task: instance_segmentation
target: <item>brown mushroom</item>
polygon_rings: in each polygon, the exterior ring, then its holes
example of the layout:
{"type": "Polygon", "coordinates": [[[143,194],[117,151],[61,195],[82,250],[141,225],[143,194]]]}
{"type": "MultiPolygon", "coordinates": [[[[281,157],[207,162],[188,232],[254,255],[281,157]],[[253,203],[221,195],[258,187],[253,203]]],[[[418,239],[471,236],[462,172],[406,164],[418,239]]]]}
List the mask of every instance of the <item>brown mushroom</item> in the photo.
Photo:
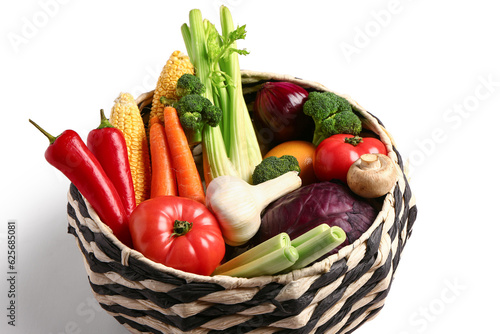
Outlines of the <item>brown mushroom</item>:
{"type": "Polygon", "coordinates": [[[347,178],[347,182],[350,189],[356,194],[365,198],[374,198],[382,196],[388,193],[396,183],[398,175],[394,162],[387,156],[382,154],[363,154],[357,161],[353,163],[348,171],[347,178]]]}

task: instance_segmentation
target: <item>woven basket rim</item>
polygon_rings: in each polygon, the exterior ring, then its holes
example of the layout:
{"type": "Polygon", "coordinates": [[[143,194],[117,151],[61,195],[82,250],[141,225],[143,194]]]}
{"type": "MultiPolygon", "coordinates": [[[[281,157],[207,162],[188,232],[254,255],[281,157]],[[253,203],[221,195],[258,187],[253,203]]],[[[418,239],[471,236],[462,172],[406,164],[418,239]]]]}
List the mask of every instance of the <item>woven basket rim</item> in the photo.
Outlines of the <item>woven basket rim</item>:
{"type": "MultiPolygon", "coordinates": [[[[381,208],[371,226],[354,242],[340,249],[338,253],[332,255],[306,268],[298,269],[286,274],[248,278],[234,277],[218,275],[214,276],[207,276],[190,273],[175,269],[153,261],[147,258],[141,253],[128,247],[118,240],[109,227],[102,222],[87,200],[83,198],[88,209],[89,214],[103,234],[116,246],[120,249],[122,256],[122,264],[127,265],[130,256],[158,271],[170,274],[190,282],[201,282],[218,284],[227,288],[248,287],[260,286],[274,282],[285,284],[307,277],[319,276],[329,271],[333,263],[349,256],[355,248],[364,243],[377,228],[384,222],[385,218],[394,205],[394,188],[386,195],[381,208]]],[[[370,129],[377,133],[387,148],[389,157],[395,162],[399,173],[398,183],[404,182],[404,175],[399,167],[396,153],[392,147],[396,145],[391,135],[376,119],[348,95],[339,93],[329,89],[320,83],[297,78],[289,75],[245,70],[241,70],[242,79],[267,80],[280,80],[289,81],[313,89],[333,92],[347,99],[356,111],[364,118],[363,125],[368,125],[370,129]]],[[[147,104],[152,100],[153,90],[140,95],[135,99],[138,106],[147,104]]]]}

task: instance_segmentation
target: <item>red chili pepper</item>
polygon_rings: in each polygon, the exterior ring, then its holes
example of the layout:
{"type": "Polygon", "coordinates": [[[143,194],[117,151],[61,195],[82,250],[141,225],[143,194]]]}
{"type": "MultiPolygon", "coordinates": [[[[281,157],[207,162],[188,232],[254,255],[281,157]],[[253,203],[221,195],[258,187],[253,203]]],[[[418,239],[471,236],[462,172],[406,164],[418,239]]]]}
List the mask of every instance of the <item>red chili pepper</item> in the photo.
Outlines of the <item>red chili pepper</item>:
{"type": "Polygon", "coordinates": [[[98,161],[75,131],[71,130],[67,130],[56,137],[52,136],[31,120],[29,121],[42,132],[49,140],[50,144],[45,153],[45,157],[48,162],[63,173],[77,188],[88,201],[104,223],[108,225],[118,239],[128,246],[132,247],[132,242],[129,229],[128,218],[122,203],[116,189],[109,179],[98,161]]]}
{"type": "Polygon", "coordinates": [[[105,116],[104,112],[101,108],[101,122],[99,127],[89,132],[87,139],[87,146],[92,153],[97,159],[105,172],[115,187],[120,197],[126,213],[128,217],[136,206],[136,202],[132,177],[130,169],[130,164],[128,158],[126,142],[123,133],[112,125],[105,116]]]}

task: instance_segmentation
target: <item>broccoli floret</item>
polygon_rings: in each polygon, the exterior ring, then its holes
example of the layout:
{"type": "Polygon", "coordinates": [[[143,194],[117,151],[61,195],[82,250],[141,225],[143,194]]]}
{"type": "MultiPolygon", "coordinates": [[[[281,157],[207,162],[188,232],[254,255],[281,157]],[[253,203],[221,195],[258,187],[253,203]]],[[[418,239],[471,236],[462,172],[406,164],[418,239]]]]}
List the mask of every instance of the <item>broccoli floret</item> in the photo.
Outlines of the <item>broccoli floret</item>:
{"type": "Polygon", "coordinates": [[[188,130],[198,130],[198,128],[202,123],[202,114],[199,112],[186,112],[181,115],[182,114],[179,114],[179,118],[183,129],[188,130]]]}
{"type": "Polygon", "coordinates": [[[353,111],[351,106],[347,100],[331,92],[310,92],[307,100],[304,104],[303,109],[304,114],[312,117],[315,123],[315,129],[313,139],[313,144],[318,145],[323,140],[335,134],[342,133],[357,135],[361,130],[362,126],[361,121],[357,115],[353,111]]]}
{"type": "Polygon", "coordinates": [[[298,162],[297,158],[291,155],[284,155],[279,158],[275,156],[270,156],[264,159],[256,166],[252,175],[252,182],[254,185],[273,179],[290,171],[296,171],[300,173],[301,170],[298,162]]]}
{"type": "Polygon", "coordinates": [[[205,125],[208,125],[214,127],[218,125],[222,117],[222,110],[218,107],[212,104],[210,100],[198,94],[189,94],[184,96],[177,102],[174,105],[178,113],[180,122],[186,134],[186,136],[191,146],[201,142],[202,134],[202,130],[205,125]]]}
{"type": "Polygon", "coordinates": [[[213,127],[217,126],[220,122],[222,118],[222,112],[220,108],[212,104],[210,104],[205,107],[203,111],[204,120],[206,124],[213,127]]]}
{"type": "Polygon", "coordinates": [[[180,97],[191,94],[195,94],[202,95],[205,91],[205,86],[197,76],[187,73],[184,74],[178,79],[176,89],[176,94],[180,97]]]}

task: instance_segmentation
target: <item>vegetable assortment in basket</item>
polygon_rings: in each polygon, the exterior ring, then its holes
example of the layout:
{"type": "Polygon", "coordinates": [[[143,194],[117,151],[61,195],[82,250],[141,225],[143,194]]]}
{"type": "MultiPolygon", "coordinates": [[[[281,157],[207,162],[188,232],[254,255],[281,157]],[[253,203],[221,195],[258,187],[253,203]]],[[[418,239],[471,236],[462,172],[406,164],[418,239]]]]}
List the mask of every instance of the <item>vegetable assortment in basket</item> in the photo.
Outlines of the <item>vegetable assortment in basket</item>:
{"type": "Polygon", "coordinates": [[[389,134],[378,120],[348,97],[331,91],[320,84],[289,76],[240,70],[238,57],[249,53],[235,44],[246,36],[245,26],[235,27],[228,8],[221,6],[221,32],[196,9],[189,12],[189,22],[180,27],[188,55],[174,51],[160,74],[155,90],[134,98],[129,93],[120,93],[112,109],[109,123],[101,110],[101,126],[89,134],[89,150],[74,131],[69,130],[54,138],[33,122],[50,140],[46,159],[71,180],[68,198],[69,233],[73,234],[82,253],[92,289],[101,306],[133,333],[243,333],[255,330],[268,333],[348,333],[376,315],[383,305],[401,254],[416,217],[416,209],[400,157],[389,134]]]}

